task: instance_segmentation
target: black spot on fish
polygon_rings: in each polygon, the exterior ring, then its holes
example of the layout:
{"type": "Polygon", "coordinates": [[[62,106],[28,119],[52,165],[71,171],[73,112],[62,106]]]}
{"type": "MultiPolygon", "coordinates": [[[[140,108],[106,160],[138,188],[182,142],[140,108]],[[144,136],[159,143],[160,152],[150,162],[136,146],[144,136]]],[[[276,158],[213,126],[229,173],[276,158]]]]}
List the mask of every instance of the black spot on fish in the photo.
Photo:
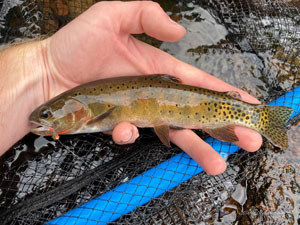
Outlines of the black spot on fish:
{"type": "Polygon", "coordinates": [[[241,109],[237,109],[237,110],[240,114],[241,110],[241,109]]]}
{"type": "Polygon", "coordinates": [[[216,118],[216,115],[213,115],[214,118],[216,118]]]}
{"type": "Polygon", "coordinates": [[[218,112],[217,108],[216,110],[215,108],[215,112],[218,112]]]}
{"type": "Polygon", "coordinates": [[[219,109],[222,109],[222,106],[219,106],[219,109]]]}
{"type": "Polygon", "coordinates": [[[245,115],[245,113],[242,113],[243,118],[245,115]]]}
{"type": "Polygon", "coordinates": [[[224,111],[223,110],[223,115],[226,116],[226,112],[224,111]]]}
{"type": "Polygon", "coordinates": [[[195,115],[198,115],[198,112],[196,112],[195,115]]]}
{"type": "Polygon", "coordinates": [[[209,106],[208,109],[209,112],[211,110],[209,106]]]}
{"type": "Polygon", "coordinates": [[[168,88],[170,88],[170,85],[168,85],[168,88]]]}

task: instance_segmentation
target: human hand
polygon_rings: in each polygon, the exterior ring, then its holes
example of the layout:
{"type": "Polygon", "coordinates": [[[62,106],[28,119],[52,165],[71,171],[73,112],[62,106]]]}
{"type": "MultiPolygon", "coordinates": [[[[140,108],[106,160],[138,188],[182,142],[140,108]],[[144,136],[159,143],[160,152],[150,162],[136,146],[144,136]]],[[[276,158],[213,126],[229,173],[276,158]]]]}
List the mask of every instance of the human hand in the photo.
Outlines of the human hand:
{"type": "MultiPolygon", "coordinates": [[[[238,90],[243,100],[252,103],[260,103],[255,99],[246,93],[231,86],[206,73],[180,61],[166,53],[134,38],[131,34],[145,33],[157,39],[164,41],[178,41],[185,35],[185,29],[171,20],[157,3],[149,2],[103,2],[95,5],[59,31],[49,39],[49,66],[50,70],[48,90],[45,90],[51,98],[62,92],[79,84],[101,78],[130,75],[147,74],[170,74],[178,77],[185,83],[219,91],[238,90]]],[[[209,174],[218,174],[224,171],[226,167],[224,160],[206,143],[202,140],[191,130],[170,130],[170,140],[181,148],[197,161],[209,174]]],[[[258,149],[262,142],[261,136],[255,131],[242,127],[236,127],[235,131],[240,140],[236,144],[249,151],[254,151],[258,149]]],[[[138,129],[131,124],[125,122],[116,126],[112,134],[115,142],[121,144],[133,143],[138,136],[138,129]]]]}
{"type": "MultiPolygon", "coordinates": [[[[228,91],[232,90],[239,91],[243,100],[252,103],[259,103],[256,99],[244,92],[192,66],[180,61],[166,53],[134,38],[131,34],[145,33],[159,40],[172,42],[180,40],[185,35],[185,29],[169,19],[166,13],[161,9],[157,3],[142,1],[144,2],[102,2],[96,4],[42,43],[45,47],[44,52],[45,72],[42,78],[43,82],[43,93],[36,102],[44,102],[61,93],[80,84],[94,80],[112,77],[145,74],[169,74],[180,78],[184,83],[219,91],[228,91]]],[[[190,130],[170,130],[170,140],[182,149],[201,165],[205,171],[211,174],[219,174],[225,170],[226,164],[220,155],[190,130]]],[[[240,140],[236,144],[248,151],[254,151],[258,149],[262,142],[261,136],[253,130],[242,127],[236,127],[235,131],[240,140]]],[[[124,122],[116,126],[112,134],[114,141],[119,144],[133,143],[138,136],[138,129],[131,124],[124,122]]]]}

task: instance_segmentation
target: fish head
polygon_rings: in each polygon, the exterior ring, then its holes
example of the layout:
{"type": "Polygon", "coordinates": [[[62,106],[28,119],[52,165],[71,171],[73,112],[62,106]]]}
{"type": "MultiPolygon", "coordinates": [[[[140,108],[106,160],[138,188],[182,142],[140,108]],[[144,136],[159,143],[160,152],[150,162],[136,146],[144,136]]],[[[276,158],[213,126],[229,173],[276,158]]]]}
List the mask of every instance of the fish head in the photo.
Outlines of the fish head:
{"type": "Polygon", "coordinates": [[[31,130],[34,134],[45,136],[51,136],[55,139],[58,139],[60,134],[70,134],[75,133],[88,121],[90,117],[90,113],[87,107],[83,103],[76,99],[72,98],[65,99],[54,99],[40,106],[35,110],[31,114],[29,118],[30,123],[35,126],[31,130]]]}

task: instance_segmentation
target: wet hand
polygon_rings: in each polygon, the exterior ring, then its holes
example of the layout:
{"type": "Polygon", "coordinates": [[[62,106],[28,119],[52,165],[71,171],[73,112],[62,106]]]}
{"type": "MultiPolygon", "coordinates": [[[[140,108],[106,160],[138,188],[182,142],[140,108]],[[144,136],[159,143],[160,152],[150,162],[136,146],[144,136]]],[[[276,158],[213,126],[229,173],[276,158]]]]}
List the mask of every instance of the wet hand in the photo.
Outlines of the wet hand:
{"type": "MultiPolygon", "coordinates": [[[[145,33],[159,40],[172,42],[180,40],[185,35],[185,29],[171,20],[165,12],[154,2],[102,2],[95,5],[60,30],[50,38],[45,41],[47,45],[47,67],[49,71],[44,91],[49,99],[68,89],[89,81],[111,77],[144,74],[170,74],[178,77],[185,83],[209,89],[220,91],[228,91],[232,90],[239,91],[243,100],[252,103],[260,103],[255,98],[240,90],[192,66],[180,61],[166,53],[134,38],[131,34],[145,33]]],[[[226,163],[216,151],[190,130],[170,130],[171,141],[182,149],[201,165],[207,173],[214,175],[221,173],[226,169],[226,163]]],[[[242,127],[236,127],[236,135],[240,138],[236,144],[248,151],[256,151],[262,143],[262,137],[255,131],[242,127]]],[[[112,133],[114,141],[119,144],[133,143],[139,135],[137,127],[125,122],[118,125],[112,133]]]]}

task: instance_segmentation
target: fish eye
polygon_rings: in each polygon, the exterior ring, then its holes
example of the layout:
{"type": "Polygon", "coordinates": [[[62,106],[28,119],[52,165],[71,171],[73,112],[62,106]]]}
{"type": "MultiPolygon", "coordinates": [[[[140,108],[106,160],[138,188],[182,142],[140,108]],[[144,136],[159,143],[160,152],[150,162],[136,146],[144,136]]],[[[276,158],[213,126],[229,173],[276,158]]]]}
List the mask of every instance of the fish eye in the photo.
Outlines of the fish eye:
{"type": "Polygon", "coordinates": [[[40,112],[40,117],[44,119],[48,119],[52,117],[53,116],[51,111],[49,109],[45,109],[40,112]]]}

